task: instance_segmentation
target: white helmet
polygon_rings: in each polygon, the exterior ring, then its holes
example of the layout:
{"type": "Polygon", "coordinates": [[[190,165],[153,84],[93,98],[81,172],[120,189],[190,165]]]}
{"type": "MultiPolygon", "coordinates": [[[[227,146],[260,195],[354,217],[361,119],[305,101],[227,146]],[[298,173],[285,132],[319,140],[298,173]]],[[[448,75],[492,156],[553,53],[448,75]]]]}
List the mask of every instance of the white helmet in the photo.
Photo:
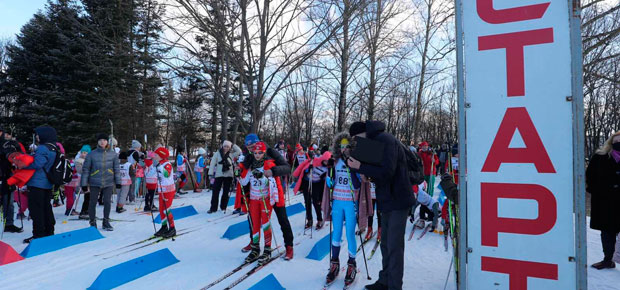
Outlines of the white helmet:
{"type": "Polygon", "coordinates": [[[203,155],[206,154],[206,150],[205,149],[201,147],[201,148],[198,149],[198,153],[199,155],[203,155]]]}

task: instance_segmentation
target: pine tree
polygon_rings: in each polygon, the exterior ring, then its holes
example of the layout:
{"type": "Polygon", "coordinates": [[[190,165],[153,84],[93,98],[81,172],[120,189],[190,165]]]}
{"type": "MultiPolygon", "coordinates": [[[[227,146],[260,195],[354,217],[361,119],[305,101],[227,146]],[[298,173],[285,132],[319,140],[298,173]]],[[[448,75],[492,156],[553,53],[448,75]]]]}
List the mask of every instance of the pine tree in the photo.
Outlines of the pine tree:
{"type": "Polygon", "coordinates": [[[99,116],[100,104],[96,93],[97,89],[93,81],[96,77],[95,72],[91,71],[89,64],[93,57],[89,41],[80,30],[83,19],[79,16],[84,12],[73,0],[48,1],[45,11],[37,13],[27,24],[22,27],[21,32],[17,37],[16,44],[9,47],[10,60],[6,72],[8,78],[3,93],[11,98],[10,102],[14,110],[10,120],[16,129],[15,134],[24,141],[28,139],[34,127],[45,124],[52,126],[57,130],[60,140],[64,143],[67,150],[74,151],[86,141],[94,139],[94,135],[101,122],[92,116],[99,116]]]}

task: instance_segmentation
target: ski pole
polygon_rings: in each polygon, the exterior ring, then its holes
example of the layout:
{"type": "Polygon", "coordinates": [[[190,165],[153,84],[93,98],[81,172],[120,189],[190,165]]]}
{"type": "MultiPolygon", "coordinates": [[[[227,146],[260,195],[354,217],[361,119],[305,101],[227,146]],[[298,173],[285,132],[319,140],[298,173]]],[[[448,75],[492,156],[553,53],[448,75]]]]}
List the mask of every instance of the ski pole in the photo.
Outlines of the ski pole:
{"type": "Polygon", "coordinates": [[[78,193],[76,199],[72,208],[72,210],[70,213],[76,210],[77,208],[77,204],[79,203],[79,199],[82,192],[81,186],[80,188],[78,185],[78,193]]]}
{"type": "Polygon", "coordinates": [[[4,216],[4,210],[3,205],[0,205],[0,219],[2,222],[2,233],[0,235],[0,240],[4,239],[3,238],[3,235],[5,230],[6,220],[4,216]]]}
{"type": "MultiPolygon", "coordinates": [[[[278,254],[279,256],[280,252],[278,244],[276,237],[276,235],[274,235],[272,226],[271,225],[271,213],[267,208],[264,196],[262,199],[266,215],[267,214],[269,214],[268,218],[269,222],[269,226],[271,229],[272,233],[272,237],[276,246],[276,249],[278,250],[278,254]]],[[[271,192],[269,184],[269,178],[266,178],[266,182],[269,195],[271,195],[271,192]]]]}
{"type": "MultiPolygon", "coordinates": [[[[19,189],[19,187],[17,187],[18,199],[18,204],[19,208],[18,212],[21,211],[22,207],[20,206],[22,205],[21,202],[21,193],[19,189]]],[[[21,227],[23,230],[23,218],[24,214],[23,213],[20,215],[21,227]]]]}
{"type": "Polygon", "coordinates": [[[241,183],[240,179],[238,179],[237,182],[240,187],[241,191],[242,197],[241,197],[246,207],[248,217],[248,221],[250,226],[250,231],[251,243],[253,243],[252,232],[253,234],[253,225],[251,217],[250,208],[248,204],[247,198],[244,191],[243,186],[241,183]]]}
{"type": "Polygon", "coordinates": [[[452,255],[449,268],[448,271],[448,272],[447,276],[445,280],[444,287],[443,289],[445,290],[447,288],[447,284],[449,279],[451,270],[453,263],[454,259],[454,255],[452,255]]]}

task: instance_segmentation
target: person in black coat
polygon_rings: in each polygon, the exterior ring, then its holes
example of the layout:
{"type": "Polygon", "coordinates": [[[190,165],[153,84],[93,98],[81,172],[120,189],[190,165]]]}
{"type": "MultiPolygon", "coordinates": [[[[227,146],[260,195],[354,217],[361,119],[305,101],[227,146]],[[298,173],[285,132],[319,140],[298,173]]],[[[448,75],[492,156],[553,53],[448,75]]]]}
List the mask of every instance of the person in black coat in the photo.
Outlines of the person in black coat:
{"type": "Polygon", "coordinates": [[[377,206],[378,210],[382,214],[381,226],[382,230],[381,235],[382,269],[379,274],[379,278],[374,284],[366,285],[365,289],[402,289],[404,262],[404,239],[406,222],[409,210],[415,202],[412,185],[408,176],[405,152],[406,148],[392,135],[385,132],[385,123],[378,121],[369,121],[363,122],[354,122],[349,129],[350,135],[370,139],[384,144],[383,158],[381,166],[377,166],[363,163],[350,157],[347,164],[354,171],[371,178],[375,182],[377,206]]]}
{"type": "Polygon", "coordinates": [[[605,143],[592,157],[586,171],[586,191],[591,194],[591,213],[590,228],[601,231],[601,238],[604,255],[603,261],[593,264],[592,267],[598,269],[615,268],[615,264],[612,260],[615,248],[616,237],[620,231],[620,210],[617,208],[620,203],[620,130],[608,139],[605,143]]]}

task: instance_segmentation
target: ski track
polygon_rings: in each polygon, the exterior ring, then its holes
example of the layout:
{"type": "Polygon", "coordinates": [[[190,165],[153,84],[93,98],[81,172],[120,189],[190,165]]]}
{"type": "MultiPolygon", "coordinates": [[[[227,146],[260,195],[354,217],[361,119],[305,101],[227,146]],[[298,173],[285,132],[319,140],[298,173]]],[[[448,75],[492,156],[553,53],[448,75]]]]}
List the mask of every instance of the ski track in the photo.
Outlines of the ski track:
{"type": "MultiPolygon", "coordinates": [[[[210,206],[210,192],[205,190],[201,193],[189,193],[173,203],[194,206],[200,214],[175,221],[178,230],[198,226],[206,226],[194,232],[179,237],[174,241],[169,240],[105,260],[111,253],[97,257],[93,255],[119,248],[146,238],[154,233],[150,215],[133,215],[135,205],[127,205],[128,212],[118,214],[112,210],[111,218],[122,219],[136,219],[136,222],[113,222],[114,232],[100,231],[105,238],[30,258],[0,267],[0,276],[2,280],[2,289],[86,289],[95,281],[101,270],[164,248],[169,248],[180,262],[120,286],[115,289],[200,289],[228,272],[242,263],[247,254],[240,251],[249,241],[247,234],[231,241],[220,238],[230,225],[247,220],[246,216],[235,217],[212,221],[222,216],[222,212],[210,215],[205,213],[210,206]]],[[[290,218],[295,239],[302,242],[295,246],[295,258],[289,262],[279,258],[239,284],[233,289],[247,289],[268,275],[272,273],[286,289],[322,289],[329,266],[329,255],[320,261],[310,260],[305,258],[317,241],[329,234],[329,224],[319,231],[314,230],[311,239],[309,231],[302,239],[305,216],[304,211],[290,218]]],[[[451,242],[448,252],[444,251],[442,236],[430,231],[420,240],[416,240],[421,232],[417,230],[413,240],[407,241],[412,224],[408,221],[405,233],[405,252],[404,289],[443,289],[452,253],[451,242]]],[[[588,289],[605,290],[616,290],[620,284],[620,269],[598,271],[588,267],[588,289]]],[[[372,280],[368,281],[362,251],[357,254],[358,278],[349,289],[360,289],[376,280],[381,266],[381,252],[379,248],[367,265],[372,280]]],[[[599,231],[588,229],[588,265],[601,260],[603,256],[599,231]]],[[[54,208],[57,233],[83,228],[89,225],[87,221],[62,222],[68,218],[64,216],[64,206],[54,208]]],[[[5,233],[3,241],[13,246],[18,253],[27,247],[21,241],[31,235],[31,221],[24,220],[24,233],[17,234],[5,233]]],[[[344,232],[340,257],[341,267],[345,268],[328,289],[343,289],[346,270],[346,238],[344,232]]],[[[274,234],[273,247],[281,246],[280,251],[284,251],[282,233],[274,212],[271,217],[274,234]]],[[[252,268],[254,264],[248,266],[210,289],[223,289],[252,268]]],[[[454,273],[452,268],[446,290],[455,290],[454,273]]],[[[304,201],[302,195],[294,196],[291,192],[289,205],[304,201]]],[[[364,246],[367,257],[374,244],[374,238],[364,246]]],[[[103,207],[98,205],[98,216],[102,215],[103,207]]],[[[376,232],[377,220],[373,225],[376,232]]],[[[19,219],[14,224],[21,225],[19,219]]],[[[229,206],[227,214],[232,212],[229,206]]]]}

